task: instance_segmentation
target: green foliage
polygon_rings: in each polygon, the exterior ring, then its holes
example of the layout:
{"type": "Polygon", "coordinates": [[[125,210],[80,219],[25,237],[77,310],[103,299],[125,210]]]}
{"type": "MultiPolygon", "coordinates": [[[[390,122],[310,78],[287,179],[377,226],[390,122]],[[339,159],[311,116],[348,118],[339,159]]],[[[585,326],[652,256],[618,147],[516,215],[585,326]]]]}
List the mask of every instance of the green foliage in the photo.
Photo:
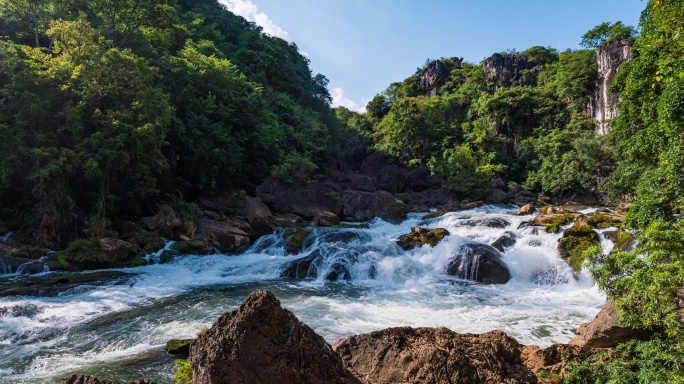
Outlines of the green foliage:
{"type": "Polygon", "coordinates": [[[485,193],[491,176],[479,170],[477,161],[472,150],[466,146],[459,146],[451,149],[444,150],[441,158],[432,157],[428,163],[428,165],[433,172],[444,177],[449,188],[464,197],[481,198],[485,193]]]}
{"type": "Polygon", "coordinates": [[[318,167],[309,159],[295,152],[287,155],[284,160],[280,165],[275,166],[272,175],[288,183],[300,184],[304,184],[312,179],[318,167]]]}
{"type": "Polygon", "coordinates": [[[670,0],[666,1],[650,1],[643,13],[640,25],[642,33],[635,43],[633,49],[635,57],[621,68],[613,84],[622,99],[618,116],[614,121],[610,137],[620,155],[615,173],[606,184],[614,195],[637,194],[637,201],[630,212],[629,225],[644,228],[650,221],[670,218],[672,212],[681,211],[684,206],[684,146],[682,139],[684,128],[684,63],[680,58],[684,55],[684,45],[679,37],[684,33],[684,8],[681,1],[670,0]]]}
{"type": "Polygon", "coordinates": [[[625,324],[639,328],[647,328],[658,327],[665,330],[670,337],[684,337],[684,325],[681,311],[676,304],[684,298],[684,294],[681,290],[684,284],[684,222],[673,223],[664,221],[656,221],[649,225],[639,238],[640,245],[636,250],[628,252],[621,251],[612,253],[609,258],[597,253],[590,255],[590,260],[595,266],[592,273],[600,288],[605,291],[614,302],[620,313],[620,318],[625,324]]]}
{"type": "Polygon", "coordinates": [[[618,345],[614,351],[598,353],[582,361],[573,361],[566,365],[567,374],[562,383],[573,384],[619,384],[664,383],[680,384],[684,382],[684,349],[678,340],[662,337],[656,337],[649,341],[642,341],[634,340],[618,345]]]}
{"type": "Polygon", "coordinates": [[[587,48],[595,48],[610,41],[625,39],[630,39],[636,37],[637,33],[634,27],[625,25],[620,21],[615,23],[605,22],[598,25],[590,30],[582,36],[581,46],[587,48]]]}
{"type": "Polygon", "coordinates": [[[177,367],[177,371],[174,375],[174,379],[176,384],[189,384],[192,379],[192,368],[188,360],[176,359],[175,362],[177,367]]]}

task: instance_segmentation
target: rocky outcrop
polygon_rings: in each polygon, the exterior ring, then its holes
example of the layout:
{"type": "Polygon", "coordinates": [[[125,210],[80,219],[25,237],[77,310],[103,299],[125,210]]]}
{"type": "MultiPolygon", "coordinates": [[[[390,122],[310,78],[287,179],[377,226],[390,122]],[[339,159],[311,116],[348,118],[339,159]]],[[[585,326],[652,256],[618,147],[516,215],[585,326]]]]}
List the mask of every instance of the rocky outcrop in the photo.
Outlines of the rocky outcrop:
{"type": "Polygon", "coordinates": [[[515,340],[499,330],[479,335],[471,334],[459,334],[445,328],[417,328],[403,327],[383,330],[362,335],[353,336],[337,341],[333,347],[345,363],[364,383],[371,384],[410,383],[537,383],[536,377],[520,360],[521,347],[515,340]]]}
{"type": "Polygon", "coordinates": [[[190,350],[190,346],[194,341],[196,339],[173,339],[168,341],[165,347],[165,351],[170,354],[178,356],[184,359],[188,359],[190,350]]]}
{"type": "Polygon", "coordinates": [[[412,229],[411,233],[401,236],[397,243],[403,250],[408,250],[425,245],[429,245],[433,247],[439,243],[443,239],[450,234],[446,229],[440,228],[431,229],[414,226],[412,229]]]}
{"type": "Polygon", "coordinates": [[[419,89],[425,94],[429,96],[436,96],[442,86],[446,84],[449,79],[451,71],[455,68],[460,68],[464,59],[453,57],[447,61],[435,60],[429,62],[425,69],[419,74],[419,89]]]}
{"type": "Polygon", "coordinates": [[[503,87],[503,88],[520,85],[535,85],[542,67],[530,61],[526,58],[518,54],[512,53],[497,53],[484,60],[482,64],[487,85],[495,91],[503,87]]]}
{"type": "Polygon", "coordinates": [[[147,263],[144,257],[144,251],[135,245],[119,239],[111,238],[103,238],[101,239],[86,239],[78,240],[69,245],[67,249],[57,255],[59,262],[65,269],[78,270],[85,270],[109,268],[118,268],[144,265],[147,263]]]}
{"type": "Polygon", "coordinates": [[[101,272],[81,273],[77,274],[63,275],[49,274],[51,275],[29,277],[19,280],[6,280],[0,283],[0,297],[15,296],[55,296],[61,293],[83,285],[94,286],[123,284],[136,275],[115,271],[103,271],[101,272]]]}
{"type": "Polygon", "coordinates": [[[594,348],[604,348],[613,347],[622,342],[634,339],[642,339],[649,336],[651,332],[644,330],[637,330],[627,327],[618,326],[618,310],[612,302],[607,302],[596,317],[590,322],[581,325],[576,332],[578,336],[569,341],[570,345],[594,348]]]}
{"type": "Polygon", "coordinates": [[[583,216],[581,213],[566,209],[558,210],[551,206],[545,206],[540,209],[538,214],[534,219],[533,224],[537,226],[542,226],[546,228],[547,232],[554,233],[558,232],[561,226],[567,225],[583,216]]]}
{"type": "Polygon", "coordinates": [[[354,384],[361,383],[343,365],[342,361],[325,340],[306,325],[302,323],[289,311],[282,308],[279,301],[269,291],[255,291],[247,299],[237,310],[223,314],[206,333],[200,335],[190,348],[190,363],[193,371],[192,384],[228,384],[325,383],[354,384]]]}
{"type": "Polygon", "coordinates": [[[312,232],[304,228],[288,228],[283,233],[283,239],[285,243],[285,247],[286,251],[290,254],[298,254],[302,252],[304,239],[312,232]]]}
{"type": "Polygon", "coordinates": [[[501,252],[504,252],[506,248],[512,247],[516,242],[515,234],[511,231],[507,231],[491,244],[491,246],[501,252]]]}
{"type": "Polygon", "coordinates": [[[617,107],[620,101],[618,95],[610,92],[610,86],[622,63],[631,59],[632,54],[631,49],[633,41],[629,39],[619,40],[606,43],[598,47],[596,51],[596,55],[598,66],[598,77],[596,85],[592,93],[587,107],[589,116],[597,122],[596,131],[598,134],[605,135],[610,131],[609,121],[617,116],[618,111],[617,107]]]}
{"type": "Polygon", "coordinates": [[[257,189],[257,195],[268,205],[275,211],[281,213],[292,213],[322,225],[326,224],[331,225],[339,223],[339,218],[335,209],[341,192],[340,187],[330,182],[305,184],[307,185],[292,184],[273,178],[267,178],[257,189]]]}
{"type": "Polygon", "coordinates": [[[249,224],[252,230],[251,232],[254,239],[267,234],[272,233],[275,228],[276,221],[269,208],[262,202],[250,196],[244,196],[238,203],[238,212],[249,224]]]}
{"type": "Polygon", "coordinates": [[[499,251],[489,245],[476,243],[469,243],[458,248],[448,264],[446,274],[463,279],[470,280],[486,284],[506,284],[511,278],[510,271],[503,260],[499,251]]]}
{"type": "Polygon", "coordinates": [[[326,270],[321,270],[324,258],[320,250],[315,250],[308,255],[286,264],[281,273],[281,277],[296,278],[300,279],[309,278],[316,278],[323,273],[323,278],[328,281],[351,280],[351,274],[348,267],[349,264],[344,260],[339,259],[326,268],[326,270]]]}
{"type": "Polygon", "coordinates": [[[154,381],[145,379],[139,380],[135,380],[126,382],[122,382],[111,380],[101,380],[94,376],[86,375],[72,375],[72,376],[55,381],[55,384],[156,384],[154,381]]]}

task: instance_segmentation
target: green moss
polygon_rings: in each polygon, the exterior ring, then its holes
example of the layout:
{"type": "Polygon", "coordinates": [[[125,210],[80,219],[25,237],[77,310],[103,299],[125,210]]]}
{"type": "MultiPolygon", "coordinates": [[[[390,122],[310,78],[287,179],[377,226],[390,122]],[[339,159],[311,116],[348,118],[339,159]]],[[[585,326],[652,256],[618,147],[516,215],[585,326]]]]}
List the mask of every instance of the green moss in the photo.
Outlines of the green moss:
{"type": "Polygon", "coordinates": [[[72,265],[68,262],[66,258],[63,254],[59,254],[57,257],[57,259],[60,265],[66,269],[68,269],[72,267],[72,265]]]}
{"type": "Polygon", "coordinates": [[[162,237],[159,233],[155,232],[150,232],[141,231],[129,233],[123,236],[122,239],[138,246],[142,249],[149,254],[156,252],[164,247],[165,243],[162,237]]]}
{"type": "Polygon", "coordinates": [[[148,264],[146,259],[143,257],[138,257],[129,263],[130,268],[131,267],[136,267],[143,266],[148,264]]]}
{"type": "Polygon", "coordinates": [[[427,244],[433,247],[439,243],[445,237],[449,235],[449,232],[445,229],[441,228],[431,229],[422,228],[414,226],[411,233],[401,236],[398,243],[401,247],[407,250],[422,246],[427,244]]]}
{"type": "Polygon", "coordinates": [[[561,228],[557,225],[553,224],[546,227],[546,232],[549,233],[558,233],[558,232],[560,229],[561,228]]]}
{"type": "Polygon", "coordinates": [[[80,239],[72,243],[63,251],[58,255],[58,259],[61,265],[67,268],[74,268],[83,270],[92,269],[109,268],[130,267],[146,265],[143,251],[129,248],[123,248],[107,252],[100,245],[99,239],[80,239]]]}
{"type": "Polygon", "coordinates": [[[579,272],[581,269],[585,259],[585,251],[594,246],[600,243],[599,236],[588,223],[587,220],[581,219],[576,222],[573,226],[565,230],[563,236],[560,240],[558,246],[559,253],[568,263],[574,271],[579,272]]]}
{"type": "Polygon", "coordinates": [[[632,242],[634,240],[633,236],[629,233],[625,231],[621,230],[619,230],[617,235],[617,239],[615,243],[615,247],[620,250],[626,250],[632,242]]]}
{"type": "Polygon", "coordinates": [[[165,347],[166,352],[173,354],[183,354],[187,355],[189,352],[189,347],[195,339],[173,339],[168,341],[165,347]]]}
{"type": "Polygon", "coordinates": [[[192,379],[192,368],[189,361],[187,360],[176,359],[175,363],[178,369],[174,375],[174,379],[176,384],[189,384],[192,379]]]}
{"type": "Polygon", "coordinates": [[[590,215],[588,219],[589,224],[597,228],[601,228],[618,227],[622,224],[623,218],[614,214],[600,213],[597,212],[590,215]]]}
{"type": "Polygon", "coordinates": [[[302,247],[304,240],[310,233],[310,231],[303,228],[289,228],[283,233],[283,237],[285,240],[285,245],[288,253],[293,254],[297,254],[302,251],[302,247]]]}

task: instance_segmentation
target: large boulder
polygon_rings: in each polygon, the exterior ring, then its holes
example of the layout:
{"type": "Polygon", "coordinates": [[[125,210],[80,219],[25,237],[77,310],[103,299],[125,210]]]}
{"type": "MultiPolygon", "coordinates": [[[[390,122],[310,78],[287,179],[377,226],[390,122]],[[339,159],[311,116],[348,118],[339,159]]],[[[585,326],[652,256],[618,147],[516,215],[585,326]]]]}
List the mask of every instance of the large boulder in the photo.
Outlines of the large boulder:
{"type": "Polygon", "coordinates": [[[395,165],[388,165],[381,170],[375,178],[376,188],[393,193],[403,192],[407,186],[407,172],[406,170],[395,165]]]}
{"type": "Polygon", "coordinates": [[[384,191],[379,191],[374,193],[346,190],[341,194],[342,216],[346,219],[356,221],[367,221],[377,217],[389,222],[396,223],[403,221],[405,219],[406,211],[403,202],[397,200],[391,193],[384,191]]]}
{"type": "Polygon", "coordinates": [[[302,323],[289,311],[281,307],[279,302],[272,293],[265,291],[256,291],[250,295],[237,310],[223,314],[206,333],[200,335],[190,348],[190,362],[193,373],[191,384],[255,384],[326,383],[361,384],[343,365],[342,361],[327,342],[306,325],[302,323]]]}
{"type": "Polygon", "coordinates": [[[504,252],[506,248],[512,247],[516,242],[516,238],[514,233],[510,231],[507,231],[491,244],[491,246],[501,252],[504,252]]]}
{"type": "Polygon", "coordinates": [[[613,347],[622,342],[634,339],[642,339],[651,335],[651,332],[646,330],[636,330],[631,328],[618,325],[618,310],[612,302],[607,302],[595,318],[590,322],[582,324],[577,331],[577,336],[569,342],[570,345],[581,346],[593,348],[604,348],[613,347]]]}
{"type": "Polygon", "coordinates": [[[101,239],[82,239],[71,243],[68,248],[58,254],[58,260],[65,269],[82,270],[110,268],[117,268],[138,266],[146,264],[144,251],[139,248],[138,246],[119,239],[109,238],[103,238],[101,239]]]}
{"type": "Polygon", "coordinates": [[[433,247],[439,243],[443,239],[450,234],[448,230],[441,228],[430,229],[413,226],[411,233],[401,236],[397,243],[403,250],[408,250],[425,245],[429,245],[433,247]]]}
{"type": "Polygon", "coordinates": [[[274,232],[276,222],[275,218],[268,207],[265,204],[253,197],[245,196],[238,201],[238,211],[241,216],[244,217],[251,227],[252,231],[253,237],[258,237],[274,232]]]}
{"type": "Polygon", "coordinates": [[[514,215],[517,216],[521,216],[531,214],[534,212],[535,208],[535,203],[532,202],[521,207],[514,215]]]}
{"type": "Polygon", "coordinates": [[[516,340],[499,331],[494,331],[479,335],[473,334],[459,334],[445,328],[403,328],[392,328],[366,334],[348,337],[337,341],[333,347],[345,363],[365,383],[381,384],[402,383],[497,383],[536,383],[537,379],[533,373],[523,365],[520,357],[521,347],[516,340]]]}
{"type": "MultiPolygon", "coordinates": [[[[75,374],[65,378],[55,381],[55,384],[120,384],[119,381],[109,380],[101,380],[94,376],[88,375],[77,375],[75,374]]],[[[121,384],[156,384],[153,380],[143,379],[141,380],[135,380],[126,382],[122,382],[121,384]]]]}
{"type": "Polygon", "coordinates": [[[512,278],[509,269],[503,261],[499,251],[489,245],[476,243],[468,243],[458,248],[449,263],[446,271],[448,275],[454,276],[462,279],[475,281],[487,284],[505,284],[512,278]]]}
{"type": "Polygon", "coordinates": [[[206,217],[201,217],[197,222],[197,238],[214,246],[222,252],[234,254],[240,253],[247,249],[251,243],[249,234],[238,226],[235,222],[214,220],[206,217]]]}

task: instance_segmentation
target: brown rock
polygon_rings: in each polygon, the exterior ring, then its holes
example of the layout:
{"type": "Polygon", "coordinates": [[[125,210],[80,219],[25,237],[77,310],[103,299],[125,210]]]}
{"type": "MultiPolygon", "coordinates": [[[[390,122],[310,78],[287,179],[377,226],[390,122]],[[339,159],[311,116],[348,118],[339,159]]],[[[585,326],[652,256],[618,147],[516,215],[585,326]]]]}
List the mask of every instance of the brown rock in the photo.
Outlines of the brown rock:
{"type": "Polygon", "coordinates": [[[248,233],[238,227],[234,223],[227,221],[218,221],[206,218],[201,218],[197,220],[198,230],[197,237],[201,240],[208,241],[221,251],[229,253],[239,253],[247,249],[251,243],[250,238],[248,233]]]}
{"type": "Polygon", "coordinates": [[[335,383],[354,384],[361,383],[344,367],[340,358],[323,338],[297,319],[291,312],[282,308],[279,301],[268,291],[256,291],[235,311],[223,314],[215,324],[192,344],[190,354],[190,361],[193,372],[192,384],[212,383],[216,384],[293,383],[335,383]]]}
{"type": "Polygon", "coordinates": [[[566,374],[565,368],[567,363],[573,361],[581,361],[586,359],[597,353],[595,349],[564,344],[555,344],[546,348],[541,348],[537,346],[525,346],[522,348],[521,357],[523,364],[536,374],[543,371],[549,376],[556,376],[557,380],[554,382],[559,382],[566,374]]]}
{"type": "Polygon", "coordinates": [[[537,383],[536,377],[520,360],[521,347],[516,340],[499,331],[493,331],[481,335],[471,334],[459,334],[445,328],[417,328],[403,327],[388,329],[367,334],[354,336],[337,341],[333,347],[348,367],[352,370],[367,384],[413,383],[537,383]]]}
{"type": "Polygon", "coordinates": [[[513,215],[518,216],[519,216],[531,214],[534,212],[535,208],[535,203],[530,203],[523,206],[513,215]]]}
{"type": "MultiPolygon", "coordinates": [[[[121,384],[117,381],[107,380],[100,380],[94,376],[88,375],[75,375],[55,381],[55,384],[121,384]]],[[[124,384],[156,384],[155,382],[145,379],[140,380],[136,380],[127,382],[124,384]]]]}
{"type": "Polygon", "coordinates": [[[411,233],[401,236],[398,242],[398,245],[405,250],[408,250],[428,244],[433,247],[439,243],[442,239],[450,234],[448,230],[441,228],[430,229],[413,226],[411,233]]]}
{"type": "Polygon", "coordinates": [[[568,342],[570,345],[590,347],[591,348],[603,348],[614,347],[619,343],[637,338],[639,339],[647,337],[652,333],[646,330],[637,330],[630,328],[617,325],[618,317],[618,310],[612,302],[607,302],[593,321],[588,323],[582,324],[577,331],[577,336],[568,342]]]}

